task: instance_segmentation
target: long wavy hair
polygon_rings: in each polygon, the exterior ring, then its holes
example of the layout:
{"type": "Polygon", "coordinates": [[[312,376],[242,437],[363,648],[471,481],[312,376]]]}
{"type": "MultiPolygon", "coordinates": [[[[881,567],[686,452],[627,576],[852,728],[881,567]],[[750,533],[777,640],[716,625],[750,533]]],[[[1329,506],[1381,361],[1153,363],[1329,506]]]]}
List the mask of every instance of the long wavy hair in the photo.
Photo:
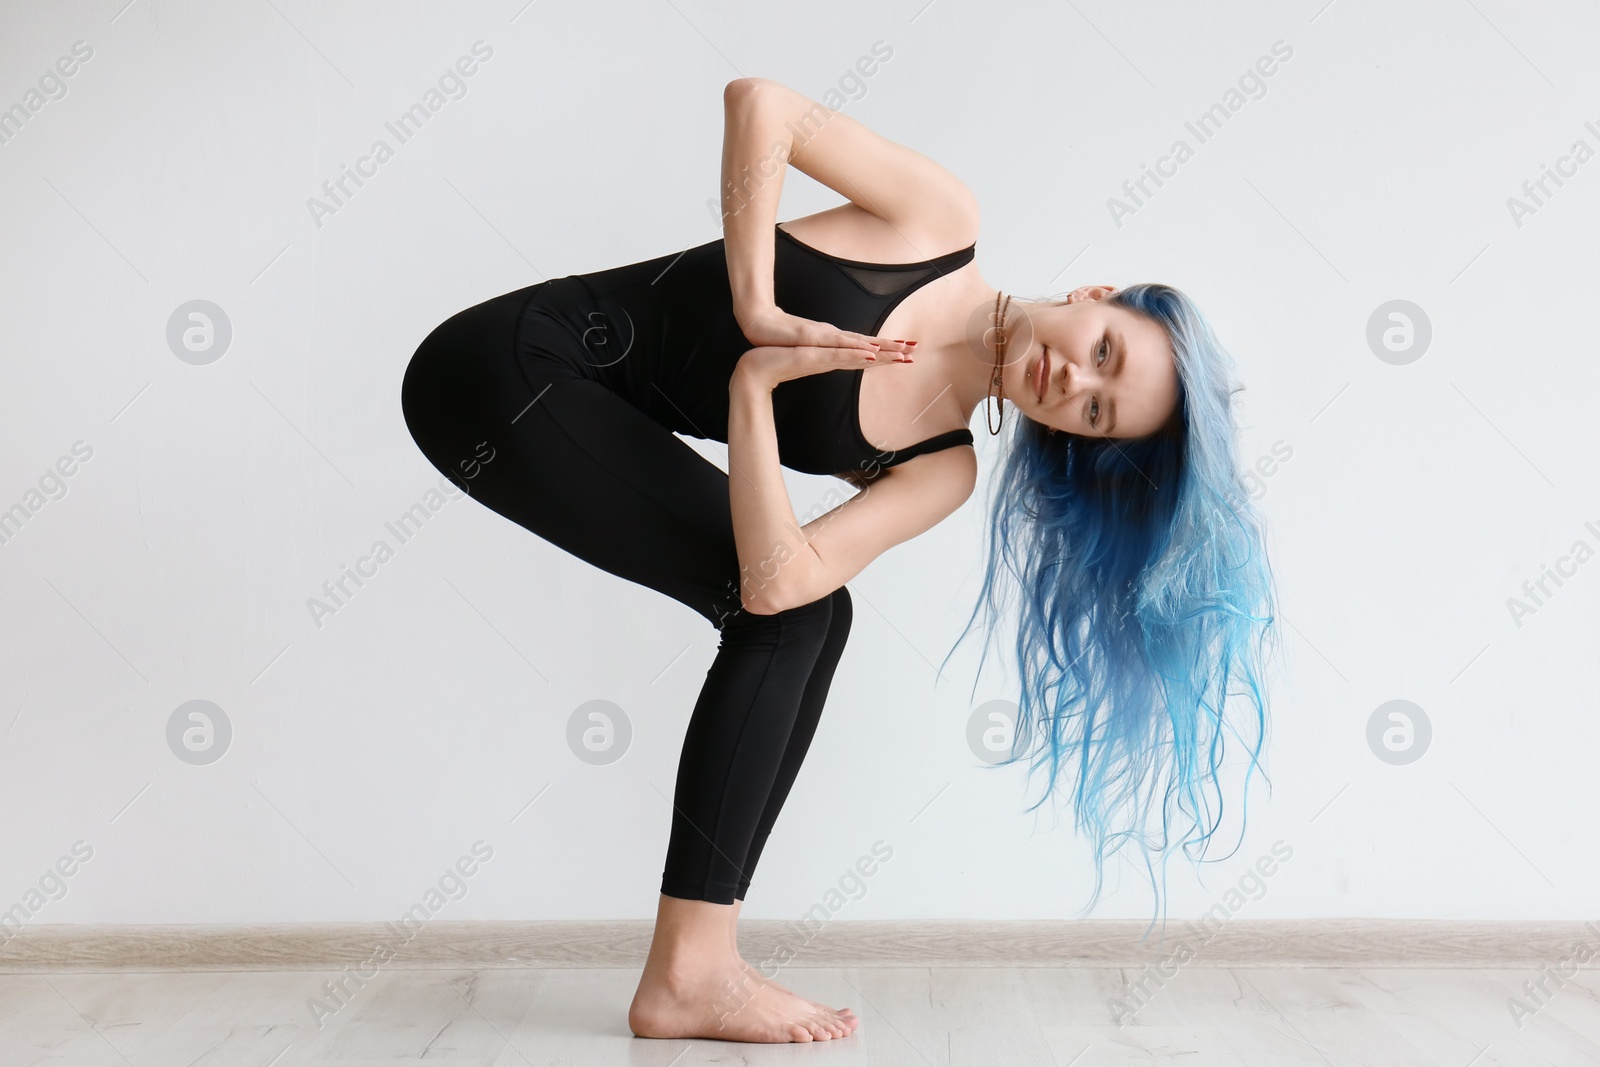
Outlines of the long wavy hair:
{"type": "Polygon", "coordinates": [[[1166,871],[1172,837],[1192,861],[1201,861],[1223,817],[1223,789],[1218,777],[1231,733],[1249,752],[1243,793],[1259,763],[1267,721],[1262,669],[1277,640],[1274,584],[1265,551],[1263,522],[1248,493],[1236,455],[1232,409],[1234,363],[1190,298],[1171,286],[1146,282],[1115,291],[1102,299],[1163,326],[1176,358],[1180,395],[1171,416],[1157,431],[1140,438],[1098,438],[1058,432],[1018,414],[1000,465],[987,532],[987,567],[977,605],[951,652],[967,637],[981,608],[990,619],[979,670],[1015,590],[1015,655],[1020,694],[1011,753],[997,767],[1028,758],[1030,774],[1049,772],[1035,809],[1056,792],[1065,764],[1070,772],[1076,829],[1088,832],[1094,854],[1095,890],[1080,916],[1096,907],[1104,885],[1104,860],[1131,841],[1137,844],[1164,925],[1166,871]],[[1224,715],[1230,690],[1251,700],[1242,735],[1224,715]],[[1161,855],[1159,880],[1151,864],[1152,849],[1161,855]]]}

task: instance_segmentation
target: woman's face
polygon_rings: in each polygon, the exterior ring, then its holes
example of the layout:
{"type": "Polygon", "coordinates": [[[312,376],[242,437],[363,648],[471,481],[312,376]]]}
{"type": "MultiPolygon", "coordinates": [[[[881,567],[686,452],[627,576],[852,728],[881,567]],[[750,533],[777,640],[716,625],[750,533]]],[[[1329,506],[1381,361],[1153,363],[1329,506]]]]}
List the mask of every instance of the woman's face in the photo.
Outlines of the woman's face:
{"type": "Polygon", "coordinates": [[[1027,304],[1020,315],[1014,307],[1007,323],[1006,365],[1003,370],[1005,394],[1025,416],[1061,431],[1087,436],[1121,438],[1144,436],[1157,430],[1172,413],[1178,397],[1177,366],[1170,342],[1162,326],[1132,311],[1103,303],[1103,298],[1116,290],[1109,286],[1086,286],[1072,292],[1065,305],[1027,304]]]}

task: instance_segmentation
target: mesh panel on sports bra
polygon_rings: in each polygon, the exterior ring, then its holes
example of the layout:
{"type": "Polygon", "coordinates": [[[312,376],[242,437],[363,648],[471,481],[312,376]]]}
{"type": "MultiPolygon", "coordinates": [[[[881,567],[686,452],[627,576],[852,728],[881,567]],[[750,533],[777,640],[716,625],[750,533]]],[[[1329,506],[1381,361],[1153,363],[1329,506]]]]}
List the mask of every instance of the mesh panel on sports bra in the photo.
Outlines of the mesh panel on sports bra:
{"type": "Polygon", "coordinates": [[[935,267],[922,267],[904,271],[886,270],[881,268],[865,269],[834,262],[837,267],[874,295],[881,296],[893,295],[915,287],[939,273],[935,267]]]}

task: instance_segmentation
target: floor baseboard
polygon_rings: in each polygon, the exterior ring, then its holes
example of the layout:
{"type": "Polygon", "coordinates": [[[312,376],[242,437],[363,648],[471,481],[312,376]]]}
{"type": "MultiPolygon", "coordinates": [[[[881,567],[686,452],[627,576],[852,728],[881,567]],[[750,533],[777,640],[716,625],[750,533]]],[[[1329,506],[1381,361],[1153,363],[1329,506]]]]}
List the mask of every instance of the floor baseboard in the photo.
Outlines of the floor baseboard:
{"type": "MultiPolygon", "coordinates": [[[[1168,920],[1164,937],[1159,924],[1144,940],[1146,921],[744,921],[740,927],[740,949],[750,962],[806,967],[1093,966],[1181,965],[1193,961],[1208,967],[1350,967],[1541,968],[1569,958],[1581,943],[1600,953],[1600,923],[1575,921],[1482,921],[1379,919],[1247,920],[1168,920]]],[[[405,968],[638,968],[645,958],[653,924],[648,921],[416,921],[400,923],[228,925],[36,925],[16,931],[0,926],[0,973],[134,970],[282,970],[385,966],[405,968]]]]}

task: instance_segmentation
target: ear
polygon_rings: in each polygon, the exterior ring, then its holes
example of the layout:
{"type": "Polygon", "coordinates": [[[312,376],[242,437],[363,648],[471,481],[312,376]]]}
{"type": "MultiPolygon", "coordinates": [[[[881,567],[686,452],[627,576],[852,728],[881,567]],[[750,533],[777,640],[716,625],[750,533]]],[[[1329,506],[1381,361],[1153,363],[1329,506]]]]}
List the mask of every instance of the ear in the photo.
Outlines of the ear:
{"type": "Polygon", "coordinates": [[[1072,303],[1093,300],[1099,300],[1115,291],[1117,287],[1105,285],[1092,285],[1090,286],[1082,286],[1072,291],[1067,298],[1067,303],[1072,303]]]}

